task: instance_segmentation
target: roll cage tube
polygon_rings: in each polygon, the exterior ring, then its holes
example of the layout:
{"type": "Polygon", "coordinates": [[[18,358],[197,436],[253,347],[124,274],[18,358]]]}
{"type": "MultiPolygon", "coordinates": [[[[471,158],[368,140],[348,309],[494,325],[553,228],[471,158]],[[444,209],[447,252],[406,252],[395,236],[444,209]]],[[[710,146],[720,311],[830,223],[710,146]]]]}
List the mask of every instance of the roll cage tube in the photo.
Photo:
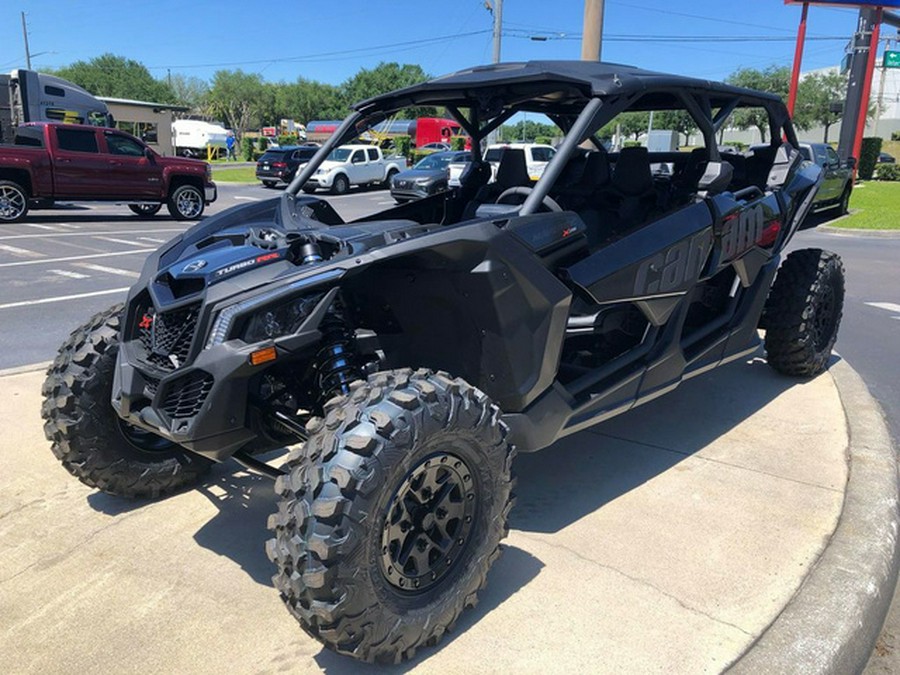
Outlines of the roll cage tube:
{"type": "Polygon", "coordinates": [[[592,98],[586,105],[574,123],[557,152],[545,169],[544,173],[524,202],[519,212],[520,215],[529,215],[535,213],[555,183],[569,159],[579,144],[582,137],[586,137],[593,133],[592,125],[604,103],[598,98],[592,98]]]}
{"type": "Polygon", "coordinates": [[[354,111],[344,120],[340,126],[326,141],[310,160],[302,171],[298,173],[285,190],[284,197],[290,198],[295,197],[302,186],[328,156],[334,148],[340,145],[350,138],[354,138],[358,135],[357,124],[363,117],[361,113],[354,111]]]}

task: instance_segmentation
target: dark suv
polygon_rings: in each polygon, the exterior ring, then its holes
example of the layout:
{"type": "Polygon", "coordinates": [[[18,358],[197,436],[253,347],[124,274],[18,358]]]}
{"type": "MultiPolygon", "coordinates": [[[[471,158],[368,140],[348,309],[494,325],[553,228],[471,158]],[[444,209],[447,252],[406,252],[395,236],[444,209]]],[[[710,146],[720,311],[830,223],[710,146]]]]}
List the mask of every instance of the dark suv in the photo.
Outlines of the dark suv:
{"type": "Polygon", "coordinates": [[[299,146],[286,146],[268,149],[258,160],[256,168],[256,178],[262,181],[264,187],[273,188],[280,182],[291,183],[299,167],[308,163],[317,151],[319,147],[299,146]]]}
{"type": "Polygon", "coordinates": [[[47,374],[42,411],[54,452],[68,470],[88,485],[122,496],[156,497],[200,482],[212,463],[232,459],[275,480],[278,508],[268,520],[274,537],[266,544],[281,599],[307,632],[337,651],[367,661],[399,661],[438,641],[475,601],[500,550],[513,500],[515,452],[532,452],[668,392],[687,379],[758,352],[762,327],[768,363],[782,373],[808,378],[826,369],[837,334],[845,292],[840,257],[818,248],[783,253],[816,197],[823,173],[802,155],[784,103],[774,95],[614,64],[554,61],[504,64],[470,69],[361,102],[279,198],[233,207],[177,236],[149,257],[126,302],[97,315],[70,336],[47,374]],[[489,132],[518,114],[546,115],[566,136],[534,184],[521,148],[504,151],[496,173],[476,152],[458,187],[348,221],[330,203],[301,191],[330,153],[401,109],[444,107],[479,147],[489,132]],[[690,116],[704,140],[694,152],[650,152],[642,146],[609,153],[599,135],[629,112],[667,111],[690,116]],[[720,154],[715,140],[735,112],[747,107],[766,109],[772,143],[749,158],[720,154]],[[282,469],[263,462],[260,454],[291,446],[282,469]],[[672,165],[664,175],[651,167],[672,165]]]}

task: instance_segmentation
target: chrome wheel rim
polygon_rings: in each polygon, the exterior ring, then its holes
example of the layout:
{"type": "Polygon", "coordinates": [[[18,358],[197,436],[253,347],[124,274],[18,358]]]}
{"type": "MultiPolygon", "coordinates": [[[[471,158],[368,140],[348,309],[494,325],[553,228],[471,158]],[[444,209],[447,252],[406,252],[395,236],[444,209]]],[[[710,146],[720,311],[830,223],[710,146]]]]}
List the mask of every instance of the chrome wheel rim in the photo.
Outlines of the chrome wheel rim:
{"type": "Polygon", "coordinates": [[[0,186],[0,217],[4,220],[14,220],[19,217],[24,213],[26,206],[26,199],[24,193],[14,187],[8,186],[0,186]]]}
{"type": "Polygon", "coordinates": [[[198,192],[192,189],[180,191],[177,200],[177,206],[179,213],[186,217],[194,217],[199,214],[202,206],[202,200],[198,192]]]}

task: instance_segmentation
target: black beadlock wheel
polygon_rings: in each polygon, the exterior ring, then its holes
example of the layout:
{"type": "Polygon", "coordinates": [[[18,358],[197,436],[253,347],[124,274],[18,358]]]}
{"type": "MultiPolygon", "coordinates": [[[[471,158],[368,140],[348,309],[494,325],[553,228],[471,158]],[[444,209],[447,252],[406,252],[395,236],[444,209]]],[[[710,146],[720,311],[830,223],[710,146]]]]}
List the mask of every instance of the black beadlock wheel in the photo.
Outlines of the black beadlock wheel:
{"type": "Polygon", "coordinates": [[[44,398],[42,409],[45,435],[52,443],[52,451],[67,470],[87,485],[118,496],[156,498],[197,483],[212,465],[211,461],[192,454],[166,439],[128,424],[119,418],[110,402],[118,347],[120,318],[124,306],[120,304],[94,316],[89,322],[74,331],[63,345],[48,372],[42,391],[44,398]]]}
{"type": "Polygon", "coordinates": [[[811,377],[825,370],[836,340],[841,319],[845,289],[844,269],[840,257],[834,253],[818,249],[803,249],[791,253],[781,266],[766,302],[762,323],[766,329],[765,342],[768,363],[777,371],[787,375],[811,377]]]}
{"type": "Polygon", "coordinates": [[[267,543],[267,553],[278,568],[273,580],[284,602],[306,631],[332,649],[364,661],[396,663],[413,656],[418,647],[436,644],[465,608],[474,606],[490,567],[499,554],[499,542],[508,533],[507,520],[513,501],[512,459],[515,453],[497,407],[481,392],[460,379],[425,370],[399,370],[371,375],[367,382],[355,381],[349,394],[327,402],[325,418],[310,420],[308,441],[291,452],[288,461],[289,474],[276,480],[276,491],[281,497],[278,510],[268,521],[276,536],[267,543]]]}

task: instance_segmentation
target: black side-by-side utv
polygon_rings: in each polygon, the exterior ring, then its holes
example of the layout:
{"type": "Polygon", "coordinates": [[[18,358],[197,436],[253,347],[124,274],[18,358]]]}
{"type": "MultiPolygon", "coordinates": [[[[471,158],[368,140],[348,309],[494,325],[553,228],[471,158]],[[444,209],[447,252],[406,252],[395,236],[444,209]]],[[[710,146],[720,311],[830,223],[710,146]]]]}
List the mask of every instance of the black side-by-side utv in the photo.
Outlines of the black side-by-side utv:
{"type": "Polygon", "coordinates": [[[817,249],[780,255],[808,212],[822,178],[819,168],[803,159],[785,107],[778,97],[715,83],[600,62],[528,62],[473,68],[361,102],[280,198],[239,206],[205,220],[151,254],[124,305],[114,306],[72,333],[47,374],[43,412],[47,437],[64,466],[86,484],[122,496],[157,497],[199,482],[212,464],[233,458],[249,469],[277,477],[278,509],[269,521],[275,587],[303,628],[331,648],[367,661],[398,661],[439,640],[465,608],[474,604],[504,536],[513,499],[512,456],[545,448],[559,439],[659,396],[686,379],[755,351],[763,328],[768,362],[781,373],[809,377],[824,370],[838,331],[844,294],[843,267],[837,255],[817,249]],[[546,115],[565,136],[539,180],[531,180],[522,148],[506,147],[495,171],[477,153],[454,188],[347,223],[327,201],[300,191],[331,151],[398,110],[414,106],[444,106],[480,148],[489,133],[521,111],[546,115]],[[605,135],[620,114],[637,111],[689,117],[699,140],[692,151],[649,152],[646,147],[610,148],[605,135]],[[771,142],[747,155],[718,153],[717,135],[741,108],[767,115],[771,142]],[[291,447],[283,471],[261,461],[259,454],[291,447]]]}

